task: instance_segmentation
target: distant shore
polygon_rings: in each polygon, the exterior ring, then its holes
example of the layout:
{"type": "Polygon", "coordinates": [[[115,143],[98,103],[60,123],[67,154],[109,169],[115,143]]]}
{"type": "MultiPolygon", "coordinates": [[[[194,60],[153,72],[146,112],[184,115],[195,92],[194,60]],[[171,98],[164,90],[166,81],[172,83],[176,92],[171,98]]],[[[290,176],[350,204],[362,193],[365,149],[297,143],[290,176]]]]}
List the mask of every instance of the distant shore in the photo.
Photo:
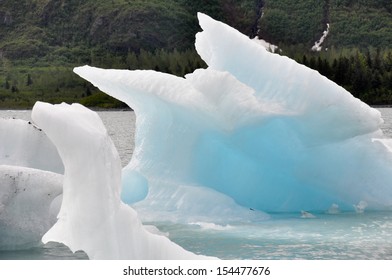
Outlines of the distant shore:
{"type": "MultiPolygon", "coordinates": [[[[133,109],[128,107],[124,108],[110,108],[92,107],[88,107],[90,110],[99,112],[100,111],[134,111],[133,109]]],[[[32,107],[27,107],[29,108],[0,108],[0,111],[23,111],[32,110],[32,107]]]]}

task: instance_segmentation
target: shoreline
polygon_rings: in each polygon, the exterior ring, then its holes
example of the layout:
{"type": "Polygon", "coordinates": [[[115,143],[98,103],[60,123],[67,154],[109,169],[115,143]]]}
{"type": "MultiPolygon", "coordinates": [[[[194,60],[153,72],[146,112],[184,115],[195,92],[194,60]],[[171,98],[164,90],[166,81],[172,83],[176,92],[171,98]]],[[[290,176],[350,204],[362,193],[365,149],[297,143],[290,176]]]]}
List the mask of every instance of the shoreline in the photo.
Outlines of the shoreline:
{"type": "MultiPolygon", "coordinates": [[[[134,111],[133,109],[129,107],[123,108],[110,108],[92,107],[85,107],[91,110],[96,112],[105,111],[134,111]]],[[[32,110],[32,106],[31,108],[0,108],[0,111],[27,111],[32,110]]]]}
{"type": "MultiPolygon", "coordinates": [[[[85,107],[91,110],[96,112],[105,111],[134,111],[133,109],[129,107],[119,108],[111,108],[93,107],[85,107]]],[[[32,106],[31,108],[0,108],[0,111],[25,111],[32,110],[32,106]]],[[[383,105],[367,105],[373,108],[392,108],[392,104],[387,104],[383,105]]]]}

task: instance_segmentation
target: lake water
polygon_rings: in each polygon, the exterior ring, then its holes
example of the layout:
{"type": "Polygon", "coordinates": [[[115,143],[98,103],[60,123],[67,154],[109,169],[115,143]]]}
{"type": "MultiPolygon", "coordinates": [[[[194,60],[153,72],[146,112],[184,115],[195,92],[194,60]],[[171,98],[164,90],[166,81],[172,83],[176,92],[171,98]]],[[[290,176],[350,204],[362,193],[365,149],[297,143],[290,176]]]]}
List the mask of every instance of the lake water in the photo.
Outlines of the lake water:
{"type": "MultiPolygon", "coordinates": [[[[301,218],[299,213],[272,214],[271,219],[258,223],[239,223],[227,225],[220,225],[209,223],[178,224],[170,223],[154,223],[160,230],[167,233],[172,240],[188,250],[202,254],[216,256],[223,259],[367,259],[392,259],[392,212],[367,212],[360,214],[353,212],[334,215],[323,213],[312,213],[317,217],[312,219],[301,218]]],[[[98,112],[103,121],[119,152],[123,165],[127,164],[131,157],[134,145],[135,121],[135,114],[130,111],[106,111],[98,112]]],[[[66,246],[56,243],[51,243],[26,250],[12,251],[0,251],[0,259],[85,259],[88,257],[82,252],[72,253],[66,246]]],[[[381,112],[385,121],[382,128],[387,136],[392,137],[392,108],[378,108],[381,112]]],[[[0,111],[0,117],[13,117],[29,120],[31,111],[0,111]]]]}

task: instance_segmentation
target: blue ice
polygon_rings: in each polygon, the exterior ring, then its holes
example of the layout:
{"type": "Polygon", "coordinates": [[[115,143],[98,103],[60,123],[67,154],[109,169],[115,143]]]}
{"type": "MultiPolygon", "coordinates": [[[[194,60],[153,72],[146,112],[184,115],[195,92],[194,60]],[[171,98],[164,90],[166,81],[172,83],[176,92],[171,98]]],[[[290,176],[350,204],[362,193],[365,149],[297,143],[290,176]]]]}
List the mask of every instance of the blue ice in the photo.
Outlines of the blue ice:
{"type": "MultiPolygon", "coordinates": [[[[390,141],[384,137],[380,129],[382,120],[379,112],[354,97],[344,89],[316,72],[286,57],[270,53],[236,30],[203,14],[198,14],[200,24],[203,31],[197,34],[195,46],[199,54],[208,65],[208,69],[199,69],[183,78],[150,70],[107,70],[86,66],[75,68],[75,72],[108,94],[127,103],[136,113],[136,128],[135,150],[129,165],[123,169],[123,200],[158,205],[163,209],[179,210],[184,204],[161,199],[160,194],[168,195],[162,188],[171,189],[172,197],[185,188],[191,188],[196,198],[195,188],[205,195],[205,189],[214,190],[214,194],[224,194],[246,209],[250,208],[262,211],[325,211],[335,204],[342,210],[354,210],[353,206],[362,201],[367,202],[367,209],[390,209],[392,202],[392,158],[390,141]]],[[[214,208],[205,198],[206,203],[200,207],[206,212],[214,208]]],[[[203,199],[194,199],[202,203],[203,199]]]]}

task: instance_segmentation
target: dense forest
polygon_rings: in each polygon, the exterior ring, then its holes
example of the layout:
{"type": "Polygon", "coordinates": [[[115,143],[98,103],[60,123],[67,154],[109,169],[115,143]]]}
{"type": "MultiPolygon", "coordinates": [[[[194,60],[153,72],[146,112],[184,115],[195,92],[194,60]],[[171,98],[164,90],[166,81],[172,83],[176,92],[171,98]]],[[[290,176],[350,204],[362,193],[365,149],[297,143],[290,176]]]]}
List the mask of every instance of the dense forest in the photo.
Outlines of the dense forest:
{"type": "Polygon", "coordinates": [[[170,0],[166,1],[150,0],[2,0],[0,6],[0,108],[29,108],[38,100],[53,102],[78,102],[91,107],[125,107],[122,103],[109,97],[72,73],[72,67],[86,64],[108,68],[137,69],[152,69],[181,76],[205,65],[193,48],[195,33],[199,31],[196,15],[199,10],[236,28],[251,38],[258,36],[279,46],[279,53],[290,57],[314,69],[348,89],[352,94],[370,104],[392,104],[392,5],[390,0],[357,1],[345,0],[246,0],[242,1],[228,0],[170,0]],[[310,50],[315,43],[326,29],[327,23],[331,27],[320,52],[310,50]]]}
{"type": "Polygon", "coordinates": [[[286,55],[307,66],[316,70],[347,89],[356,97],[372,105],[392,105],[392,0],[327,0],[323,1],[317,0],[298,1],[282,0],[265,0],[264,15],[260,21],[260,36],[280,47],[282,55],[286,55]],[[319,53],[310,49],[327,28],[328,23],[330,27],[328,35],[322,45],[322,49],[319,53]]]}
{"type": "Polygon", "coordinates": [[[367,49],[363,51],[354,48],[349,50],[344,50],[337,52],[330,50],[317,55],[308,55],[304,54],[302,58],[296,57],[297,61],[309,67],[318,71],[323,75],[334,81],[348,90],[356,97],[369,104],[374,105],[392,105],[392,50],[381,50],[380,48],[372,49],[367,49]]]}

